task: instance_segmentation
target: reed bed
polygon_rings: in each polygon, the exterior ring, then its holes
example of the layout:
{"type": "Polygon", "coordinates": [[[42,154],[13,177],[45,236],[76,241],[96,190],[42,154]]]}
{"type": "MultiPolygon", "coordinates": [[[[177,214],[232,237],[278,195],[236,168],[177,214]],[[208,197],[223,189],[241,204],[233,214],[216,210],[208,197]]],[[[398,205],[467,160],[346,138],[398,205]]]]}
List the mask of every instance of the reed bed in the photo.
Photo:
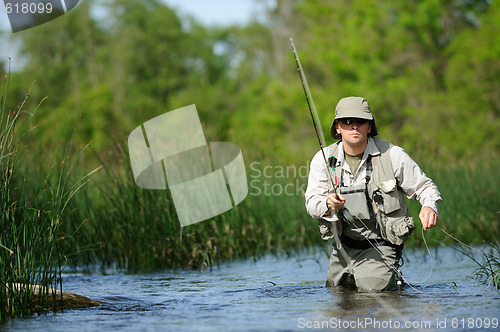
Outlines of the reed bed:
{"type": "MultiPolygon", "coordinates": [[[[220,262],[249,257],[257,258],[267,253],[290,254],[308,247],[330,245],[320,239],[317,222],[306,214],[303,195],[308,173],[263,176],[255,167],[256,158],[245,159],[249,181],[249,194],[245,200],[234,208],[216,217],[181,229],[169,190],[144,190],[134,184],[127,149],[116,144],[116,151],[102,158],[103,170],[92,175],[93,180],[79,195],[73,196],[88,179],[81,166],[70,161],[68,148],[53,167],[20,153],[19,142],[29,128],[12,130],[23,107],[22,103],[17,111],[7,116],[3,106],[1,159],[2,183],[2,230],[0,246],[2,283],[45,283],[46,287],[60,285],[60,272],[62,263],[92,269],[114,267],[121,269],[136,270],[175,268],[208,268],[220,262]],[[26,166],[36,164],[36,168],[26,166]]],[[[440,206],[440,227],[466,243],[497,242],[500,234],[500,178],[494,176],[500,167],[499,157],[467,164],[453,164],[447,167],[422,164],[424,169],[439,187],[444,200],[440,206]]],[[[455,241],[437,228],[424,232],[427,242],[434,246],[451,244],[455,241]]],[[[407,245],[423,245],[418,218],[419,204],[410,200],[409,204],[417,229],[407,245]]],[[[12,301],[22,293],[0,287],[1,301],[12,301]]],[[[279,162],[260,159],[258,165],[275,169],[279,162]]],[[[6,85],[5,81],[1,104],[5,105],[6,85]]],[[[2,316],[14,314],[4,309],[2,316]]],[[[32,298],[26,288],[26,301],[32,298]]]]}
{"type": "MultiPolygon", "coordinates": [[[[441,193],[443,200],[439,206],[439,218],[438,227],[425,231],[425,237],[430,245],[442,245],[457,244],[457,241],[450,237],[445,232],[449,233],[461,241],[471,244],[490,243],[498,243],[500,236],[500,191],[500,178],[497,174],[500,167],[500,158],[495,157],[488,159],[483,159],[468,163],[458,163],[445,167],[438,167],[431,165],[425,165],[424,169],[437,185],[441,193]]],[[[420,229],[421,225],[418,221],[419,204],[414,201],[410,201],[409,206],[416,222],[417,230],[408,244],[423,245],[420,229]]]]}
{"type": "MultiPolygon", "coordinates": [[[[73,202],[75,226],[85,219],[85,224],[72,240],[74,251],[93,248],[76,257],[72,264],[91,268],[112,266],[133,270],[175,268],[204,268],[223,261],[249,257],[258,257],[267,253],[293,254],[295,250],[313,246],[329,246],[320,239],[316,221],[306,214],[302,191],[293,191],[307,182],[307,177],[284,177],[260,179],[268,182],[267,192],[260,181],[257,191],[249,176],[250,193],[242,203],[226,213],[206,221],[185,227],[181,230],[169,190],[144,190],[135,185],[130,168],[130,162],[125,149],[118,149],[116,155],[108,158],[118,162],[113,167],[105,165],[104,169],[87,188],[84,195],[79,195],[73,202]],[[290,194],[278,190],[287,186],[290,194]],[[279,189],[272,192],[272,186],[279,189]]],[[[497,203],[500,199],[500,179],[493,176],[500,165],[499,160],[490,160],[471,165],[458,165],[444,169],[430,166],[424,167],[439,186],[444,200],[440,206],[440,227],[466,243],[496,242],[500,233],[500,215],[497,203]]],[[[429,246],[452,245],[454,241],[437,227],[424,233],[429,246]]],[[[417,229],[407,245],[423,245],[418,218],[419,204],[409,201],[417,229]]],[[[263,161],[261,165],[274,165],[263,161]]],[[[247,175],[251,174],[247,166],[247,175]]]]}
{"type": "Polygon", "coordinates": [[[27,162],[21,142],[30,131],[31,120],[38,107],[31,114],[24,111],[28,98],[28,94],[15,111],[6,111],[6,104],[9,80],[7,76],[1,76],[0,119],[0,271],[0,320],[10,317],[25,316],[54,310],[58,307],[62,308],[62,302],[51,289],[62,289],[61,271],[64,263],[63,254],[60,249],[60,243],[63,236],[60,229],[66,207],[83,182],[72,185],[68,182],[72,169],[71,161],[66,150],[60,162],[56,163],[37,162],[38,170],[25,173],[23,168],[27,162]]]}
{"type": "Polygon", "coordinates": [[[128,156],[122,150],[119,164],[125,165],[121,172],[107,166],[86,189],[85,194],[78,197],[72,204],[78,216],[77,220],[85,220],[85,224],[74,238],[75,250],[94,245],[95,250],[86,251],[85,255],[79,255],[73,263],[79,266],[100,266],[104,268],[112,266],[129,269],[196,268],[207,268],[218,262],[248,257],[259,257],[267,253],[292,253],[294,249],[320,244],[316,222],[306,215],[303,197],[295,195],[291,196],[249,195],[241,204],[223,214],[213,218],[181,229],[169,190],[144,190],[135,185],[129,166],[128,156]]]}

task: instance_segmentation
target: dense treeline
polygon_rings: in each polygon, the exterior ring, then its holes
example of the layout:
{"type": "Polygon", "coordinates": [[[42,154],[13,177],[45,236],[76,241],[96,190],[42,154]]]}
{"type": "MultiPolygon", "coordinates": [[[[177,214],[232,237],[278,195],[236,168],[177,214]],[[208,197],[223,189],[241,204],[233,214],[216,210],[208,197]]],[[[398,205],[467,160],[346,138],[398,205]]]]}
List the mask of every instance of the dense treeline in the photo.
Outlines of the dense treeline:
{"type": "MultiPolygon", "coordinates": [[[[45,124],[36,137],[46,144],[64,140],[75,121],[80,117],[78,134],[83,142],[92,141],[97,150],[111,147],[116,141],[124,143],[128,133],[140,123],[166,111],[195,103],[210,140],[230,140],[247,149],[290,162],[299,162],[317,150],[288,40],[294,36],[325,130],[329,125],[336,102],[345,95],[363,95],[369,100],[376,115],[382,136],[432,159],[460,158],[481,153],[497,153],[500,147],[500,36],[498,22],[500,15],[499,2],[486,0],[412,1],[338,1],[298,0],[269,2],[264,18],[244,26],[226,27],[204,27],[191,18],[179,18],[174,11],[159,1],[108,0],[103,2],[85,1],[75,10],[54,22],[14,35],[13,39],[20,39],[26,64],[16,75],[16,89],[21,97],[36,79],[31,92],[33,102],[48,97],[44,103],[47,110],[41,117],[45,124]],[[91,9],[99,4],[107,14],[105,18],[93,18],[91,9]]],[[[13,68],[19,69],[20,59],[14,59],[13,68]]]]}
{"type": "MultiPolygon", "coordinates": [[[[160,195],[135,188],[126,154],[127,135],[141,123],[168,111],[195,103],[208,141],[232,141],[242,148],[247,167],[254,161],[266,165],[306,165],[318,148],[288,40],[294,38],[326,135],[329,128],[337,101],[343,96],[360,95],[368,99],[376,117],[380,136],[402,146],[423,165],[432,165],[432,176],[437,174],[446,189],[445,198],[455,198],[485,170],[490,172],[497,166],[500,147],[500,9],[498,1],[485,0],[359,1],[281,0],[260,2],[263,11],[259,17],[245,25],[224,27],[203,26],[193,18],[181,17],[159,0],[86,0],[66,15],[48,24],[12,35],[12,41],[20,41],[22,58],[13,60],[7,109],[14,109],[29,91],[32,109],[47,96],[33,121],[41,125],[24,138],[28,151],[25,174],[62,148],[76,124],[72,140],[75,145],[90,143],[94,153],[83,153],[81,175],[104,162],[105,168],[72,206],[73,210],[64,226],[72,250],[93,247],[101,262],[115,256],[125,266],[196,266],[218,255],[225,258],[265,252],[271,248],[312,244],[318,238],[315,229],[304,231],[306,216],[300,194],[290,198],[249,197],[240,208],[206,223],[189,227],[182,238],[168,192],[160,195]],[[461,188],[455,188],[453,179],[446,179],[450,165],[455,175],[469,174],[461,188]],[[80,234],[77,240],[71,236],[78,229],[80,234]],[[484,162],[474,166],[479,158],[484,162]]],[[[444,216],[461,218],[463,223],[479,218],[482,226],[476,229],[487,234],[486,225],[499,217],[496,209],[497,188],[481,192],[481,188],[469,187],[471,199],[487,198],[474,203],[480,212],[473,213],[464,208],[454,212],[452,200],[444,210],[444,216]]],[[[470,239],[478,241],[476,232],[470,239]]]]}

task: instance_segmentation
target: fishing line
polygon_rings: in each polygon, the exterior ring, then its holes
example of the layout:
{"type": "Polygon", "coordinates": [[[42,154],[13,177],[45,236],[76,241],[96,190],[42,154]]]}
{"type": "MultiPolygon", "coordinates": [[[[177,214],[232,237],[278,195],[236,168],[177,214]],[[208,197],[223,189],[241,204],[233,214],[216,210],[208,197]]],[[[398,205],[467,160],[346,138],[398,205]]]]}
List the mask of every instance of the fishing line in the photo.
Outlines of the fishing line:
{"type": "MultiPolygon", "coordinates": [[[[425,237],[424,233],[424,229],[422,227],[422,239],[423,239],[426,250],[430,259],[430,271],[427,277],[421,281],[408,281],[408,283],[410,283],[419,284],[424,282],[429,279],[432,274],[434,266],[434,263],[433,258],[426,240],[425,237]]],[[[480,249],[475,248],[465,243],[452,235],[439,226],[436,226],[439,230],[449,237],[463,246],[472,250],[477,251],[483,254],[483,255],[495,258],[495,256],[487,253],[484,251],[480,249]]],[[[406,278],[405,281],[406,283],[406,278]]]]}
{"type": "Polygon", "coordinates": [[[476,251],[480,252],[484,255],[488,256],[492,258],[496,258],[495,256],[487,253],[480,249],[475,248],[468,245],[458,239],[447,232],[443,229],[441,227],[437,226],[437,228],[443,232],[443,233],[459,243],[463,246],[476,251]]]}
{"type": "Polygon", "coordinates": [[[423,226],[421,230],[422,234],[422,238],[426,249],[429,256],[430,262],[430,269],[429,273],[426,278],[420,281],[408,281],[408,283],[420,284],[428,280],[429,279],[433,272],[434,263],[433,258],[432,256],[426,240],[425,238],[423,226]]]}
{"type": "MultiPolygon", "coordinates": [[[[483,254],[486,258],[488,261],[488,257],[492,258],[496,260],[499,258],[497,257],[492,254],[487,253],[483,250],[475,248],[466,244],[462,241],[453,236],[440,227],[438,227],[444,234],[448,236],[452,239],[459,243],[463,246],[472,250],[477,251],[483,254]]],[[[480,265],[480,264],[474,257],[470,256],[466,253],[463,253],[466,255],[474,261],[480,265]]],[[[492,275],[490,283],[495,281],[494,280],[494,276],[492,275]]]]}

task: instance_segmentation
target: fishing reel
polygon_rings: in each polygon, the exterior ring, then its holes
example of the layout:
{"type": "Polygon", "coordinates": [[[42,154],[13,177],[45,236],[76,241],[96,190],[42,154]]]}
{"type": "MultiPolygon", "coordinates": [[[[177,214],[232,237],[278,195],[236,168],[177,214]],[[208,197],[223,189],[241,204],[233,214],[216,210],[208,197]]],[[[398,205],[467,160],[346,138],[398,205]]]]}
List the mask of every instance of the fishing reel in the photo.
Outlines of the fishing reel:
{"type": "Polygon", "coordinates": [[[349,223],[353,223],[355,222],[355,218],[351,212],[346,208],[345,207],[343,208],[337,212],[338,217],[343,221],[345,221],[349,223]]]}

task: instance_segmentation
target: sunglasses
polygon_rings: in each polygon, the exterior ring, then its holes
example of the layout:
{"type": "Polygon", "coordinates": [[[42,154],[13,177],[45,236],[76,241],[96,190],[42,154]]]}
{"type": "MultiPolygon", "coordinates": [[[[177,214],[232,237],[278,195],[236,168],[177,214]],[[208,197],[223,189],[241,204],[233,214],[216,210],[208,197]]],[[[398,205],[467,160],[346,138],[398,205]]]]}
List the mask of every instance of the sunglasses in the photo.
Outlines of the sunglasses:
{"type": "Polygon", "coordinates": [[[357,118],[344,118],[339,120],[342,124],[347,125],[351,125],[355,123],[358,125],[363,125],[369,121],[369,120],[357,118]]]}

